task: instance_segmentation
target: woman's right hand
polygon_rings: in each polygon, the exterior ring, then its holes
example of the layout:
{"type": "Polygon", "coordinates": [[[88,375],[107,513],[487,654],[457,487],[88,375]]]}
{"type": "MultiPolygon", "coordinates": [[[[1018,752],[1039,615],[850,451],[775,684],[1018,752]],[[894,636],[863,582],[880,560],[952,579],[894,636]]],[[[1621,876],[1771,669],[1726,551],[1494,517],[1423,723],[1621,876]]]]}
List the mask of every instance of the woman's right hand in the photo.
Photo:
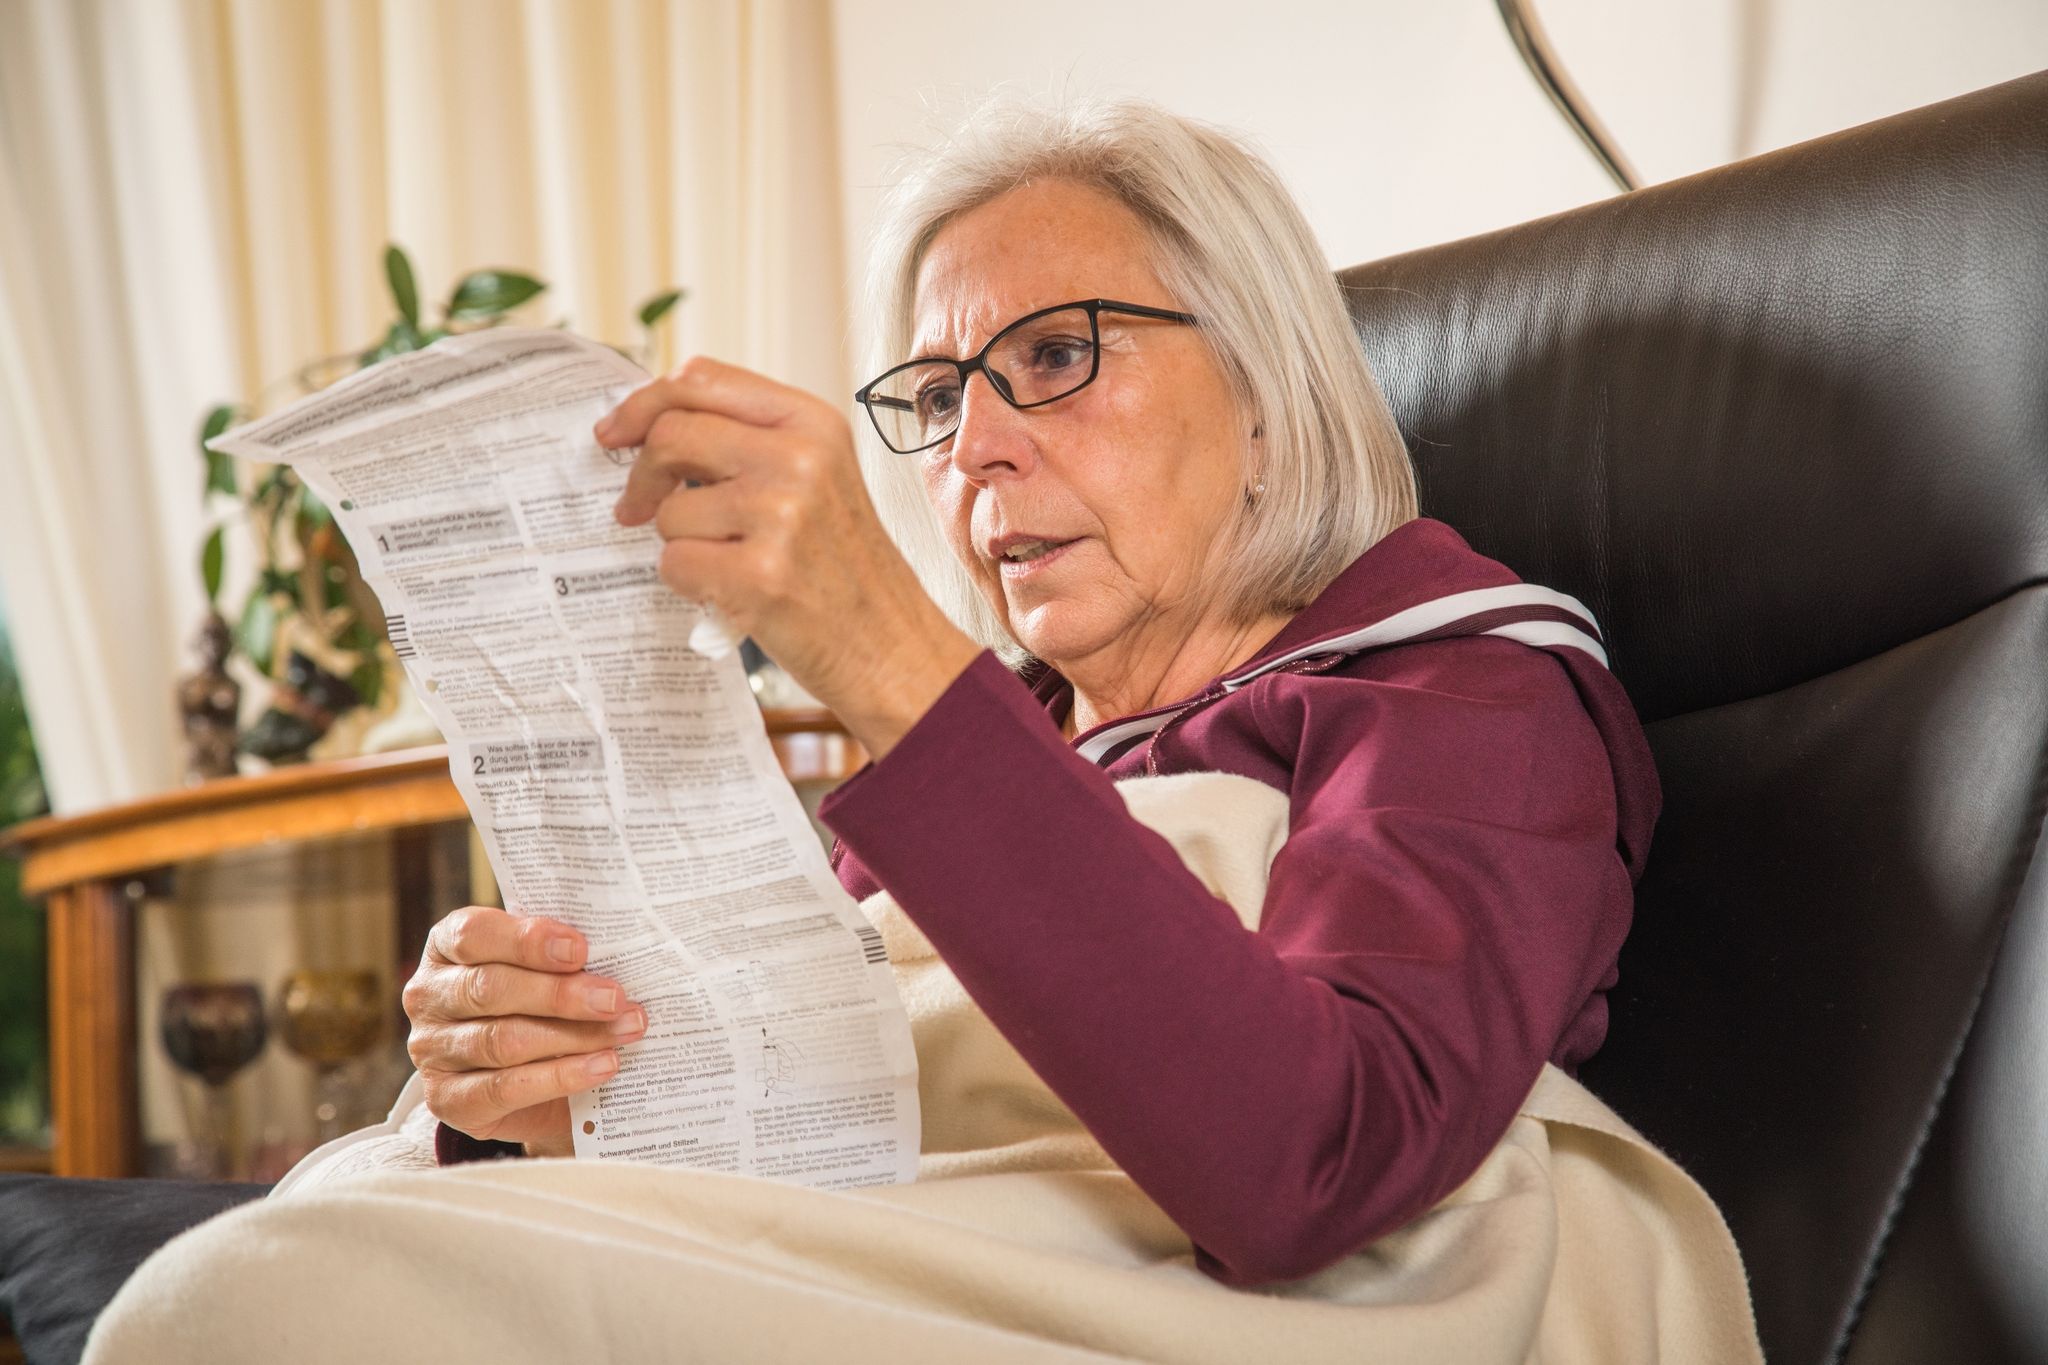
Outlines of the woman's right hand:
{"type": "Polygon", "coordinates": [[[615,982],[583,972],[589,945],[580,933],[557,920],[517,916],[493,907],[470,906],[452,912],[431,928],[421,963],[403,990],[403,1004],[412,1026],[407,1050],[425,1085],[427,1107],[440,1121],[475,1138],[524,1143],[530,1155],[568,1155],[573,1150],[567,1096],[596,1086],[618,1071],[618,1046],[636,1041],[646,1032],[645,1014],[615,982]]]}

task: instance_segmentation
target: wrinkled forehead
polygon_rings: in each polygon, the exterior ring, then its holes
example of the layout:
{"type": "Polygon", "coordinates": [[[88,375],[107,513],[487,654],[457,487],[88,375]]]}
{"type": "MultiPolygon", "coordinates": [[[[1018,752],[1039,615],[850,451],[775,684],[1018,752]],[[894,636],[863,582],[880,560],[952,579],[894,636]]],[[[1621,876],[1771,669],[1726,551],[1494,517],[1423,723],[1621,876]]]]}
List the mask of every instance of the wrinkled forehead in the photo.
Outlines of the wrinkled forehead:
{"type": "MultiPolygon", "coordinates": [[[[951,282],[929,289],[920,282],[914,314],[915,323],[909,354],[915,357],[949,356],[962,359],[973,354],[1008,322],[1045,304],[1015,309],[999,297],[1001,287],[949,287],[951,282]]],[[[1063,301],[1048,297],[1047,304],[1063,301]]]]}
{"type": "Polygon", "coordinates": [[[935,235],[917,266],[910,356],[971,356],[1002,327],[1032,312],[1065,302],[1103,297],[1149,302],[1163,297],[1152,263],[1152,239],[1137,214],[1103,191],[1062,180],[1023,185],[953,219],[935,235]]]}

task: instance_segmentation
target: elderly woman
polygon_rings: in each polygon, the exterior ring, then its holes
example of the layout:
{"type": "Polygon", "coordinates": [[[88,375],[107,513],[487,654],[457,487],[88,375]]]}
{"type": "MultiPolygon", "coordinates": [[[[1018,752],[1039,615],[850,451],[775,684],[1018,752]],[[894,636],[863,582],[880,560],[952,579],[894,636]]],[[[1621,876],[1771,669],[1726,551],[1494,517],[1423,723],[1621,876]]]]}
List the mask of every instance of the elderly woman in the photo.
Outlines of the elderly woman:
{"type": "MultiPolygon", "coordinates": [[[[918,1253],[885,1228],[850,1238],[892,1269],[859,1282],[857,1295],[933,1319],[900,1335],[814,1298],[790,1229],[846,1218],[858,1194],[778,1189],[772,1232],[730,1233],[703,1209],[673,1235],[749,1257],[773,1242],[780,1338],[749,1355],[797,1359],[804,1322],[933,1358],[1239,1357],[1251,1340],[1290,1360],[1377,1346],[1390,1359],[1520,1360],[1544,1348],[1584,1359],[1746,1359],[1751,1339],[1741,1284],[1626,1292],[1644,1263],[1729,1265],[1734,1249],[1702,1196],[1636,1138],[1634,1214],[1616,1214],[1531,1115],[1624,1145],[1634,1136],[1581,1091],[1537,1113],[1544,1077],[1559,1087],[1602,1042],[1615,966],[1661,798],[1646,741],[1582,606],[1518,577],[1418,511],[1411,465],[1309,227],[1271,170],[1230,135],[1138,103],[1047,111],[996,106],[935,153],[887,203],[868,292],[877,348],[856,424],[833,402],[701,356],[631,394],[595,430],[602,445],[640,450],[616,516],[660,531],[662,579],[679,595],[713,604],[840,717],[874,761],[825,801],[839,879],[857,897],[890,903],[1048,1095],[1107,1157],[1089,1169],[1133,1188],[1088,1216],[1105,1249],[1014,1270],[1027,1291],[1014,1302],[987,1239],[1046,1247],[1030,1215],[918,1253]],[[1272,839],[1246,853],[1264,889],[1237,900],[1131,804],[1130,788],[1218,776],[1271,802],[1272,839]],[[1547,1212],[1530,1223],[1503,1214],[1538,1187],[1547,1212]],[[946,1334],[966,1323],[1003,1331],[971,1347],[946,1334]],[[1638,1210],[1660,1197],[1690,1206],[1663,1222],[1638,1210]]],[[[405,1000],[442,1160],[570,1153],[568,1096],[604,1081],[649,1025],[564,923],[469,907],[438,924],[405,1000]]],[[[994,1089],[926,1087],[926,1158],[986,1120],[994,1089]]],[[[1210,845],[1253,834],[1255,798],[1208,825],[1210,845]]],[[[562,1162],[467,1169],[499,1181],[562,1162]]]]}

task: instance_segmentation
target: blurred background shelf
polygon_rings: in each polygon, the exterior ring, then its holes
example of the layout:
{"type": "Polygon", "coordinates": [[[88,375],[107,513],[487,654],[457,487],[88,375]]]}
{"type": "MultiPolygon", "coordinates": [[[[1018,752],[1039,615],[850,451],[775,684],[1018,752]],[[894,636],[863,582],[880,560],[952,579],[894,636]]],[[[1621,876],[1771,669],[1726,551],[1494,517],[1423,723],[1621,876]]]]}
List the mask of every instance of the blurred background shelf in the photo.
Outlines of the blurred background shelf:
{"type": "Polygon", "coordinates": [[[52,1156],[49,1150],[40,1147],[24,1146],[0,1146],[0,1174],[19,1173],[50,1173],[52,1166],[52,1156]]]}
{"type": "MultiPolygon", "coordinates": [[[[44,1164],[60,1176],[125,1176],[143,1173],[139,1115],[136,921],[138,908],[172,882],[178,867],[243,851],[370,835],[389,844],[389,905],[401,951],[416,955],[433,920],[457,906],[435,865],[436,841],[451,823],[467,824],[469,815],[449,774],[445,747],[433,746],[220,780],[97,811],[34,820],[0,833],[0,852],[20,858],[24,893],[42,898],[48,929],[52,1147],[44,1164]]],[[[766,710],[767,729],[784,772],[809,804],[864,763],[865,755],[827,710],[766,710]]],[[[14,1159],[38,1161],[31,1148],[14,1159]]]]}

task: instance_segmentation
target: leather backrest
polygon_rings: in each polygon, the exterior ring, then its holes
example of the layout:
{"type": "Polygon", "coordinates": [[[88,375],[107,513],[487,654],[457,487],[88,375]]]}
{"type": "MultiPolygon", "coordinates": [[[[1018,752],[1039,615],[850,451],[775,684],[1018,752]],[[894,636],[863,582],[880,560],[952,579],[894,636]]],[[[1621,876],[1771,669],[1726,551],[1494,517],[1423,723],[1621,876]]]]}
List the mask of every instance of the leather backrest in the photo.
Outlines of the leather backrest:
{"type": "Polygon", "coordinates": [[[1342,271],[1361,337],[1411,445],[1426,511],[1529,579],[1579,596],[1597,615],[1656,752],[1666,800],[1621,961],[1607,1042],[1581,1078],[1697,1176],[1725,1211],[1748,1264],[1763,1342],[1774,1365],[1905,1360],[2048,1361],[2048,876],[2041,839],[2048,802],[2048,72],[1531,223],[1342,271]]]}

